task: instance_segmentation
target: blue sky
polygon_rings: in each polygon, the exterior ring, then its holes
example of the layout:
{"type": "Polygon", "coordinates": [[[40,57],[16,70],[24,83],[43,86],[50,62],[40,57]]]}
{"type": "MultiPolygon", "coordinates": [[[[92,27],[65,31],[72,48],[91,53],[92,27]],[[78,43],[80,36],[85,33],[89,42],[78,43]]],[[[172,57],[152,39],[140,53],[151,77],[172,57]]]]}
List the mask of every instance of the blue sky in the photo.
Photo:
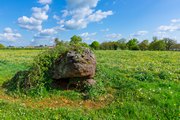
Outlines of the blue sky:
{"type": "Polygon", "coordinates": [[[30,45],[38,45],[42,44],[53,45],[53,39],[57,37],[62,40],[69,40],[71,36],[76,35],[74,34],[81,36],[85,42],[90,43],[95,40],[100,42],[113,40],[117,40],[123,38],[129,39],[135,37],[142,41],[143,39],[147,39],[151,40],[153,36],[157,36],[160,38],[165,37],[169,37],[175,39],[180,43],[180,0],[17,0],[0,0],[0,43],[7,45],[25,46],[30,45]]]}

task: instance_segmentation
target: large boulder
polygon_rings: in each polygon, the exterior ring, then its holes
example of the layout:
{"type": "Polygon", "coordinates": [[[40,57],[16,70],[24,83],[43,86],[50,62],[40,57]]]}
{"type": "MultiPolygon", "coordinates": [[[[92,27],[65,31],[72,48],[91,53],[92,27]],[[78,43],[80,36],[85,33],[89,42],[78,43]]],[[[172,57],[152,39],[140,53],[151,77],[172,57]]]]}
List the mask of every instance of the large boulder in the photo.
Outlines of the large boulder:
{"type": "Polygon", "coordinates": [[[74,51],[74,50],[68,52],[62,55],[55,61],[53,75],[53,79],[60,80],[58,79],[79,78],[90,79],[94,77],[96,68],[96,60],[95,56],[91,50],[86,48],[78,51],[74,51]]]}

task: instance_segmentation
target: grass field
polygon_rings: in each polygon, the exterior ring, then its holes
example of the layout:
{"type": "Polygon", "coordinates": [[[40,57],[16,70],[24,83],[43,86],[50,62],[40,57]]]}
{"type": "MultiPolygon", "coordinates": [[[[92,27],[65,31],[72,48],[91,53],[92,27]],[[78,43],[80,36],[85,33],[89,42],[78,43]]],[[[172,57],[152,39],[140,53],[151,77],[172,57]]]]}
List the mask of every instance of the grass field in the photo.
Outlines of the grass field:
{"type": "MultiPolygon", "coordinates": [[[[35,97],[15,96],[6,94],[6,90],[1,87],[0,88],[0,120],[8,119],[18,120],[23,119],[25,120],[30,119],[34,120],[49,119],[57,120],[55,119],[76,120],[89,120],[93,119],[98,120],[122,120],[126,120],[130,119],[135,120],[142,120],[140,119],[149,120],[179,120],[180,118],[180,52],[155,52],[147,51],[143,52],[139,51],[96,51],[97,63],[98,61],[96,77],[97,84],[90,93],[92,94],[93,98],[89,100],[82,100],[80,93],[73,91],[60,91],[55,95],[53,94],[46,96],[34,98],[35,97]]],[[[16,71],[28,69],[32,62],[34,56],[38,55],[42,51],[38,50],[0,50],[0,86],[6,81],[12,78],[16,71]]]]}

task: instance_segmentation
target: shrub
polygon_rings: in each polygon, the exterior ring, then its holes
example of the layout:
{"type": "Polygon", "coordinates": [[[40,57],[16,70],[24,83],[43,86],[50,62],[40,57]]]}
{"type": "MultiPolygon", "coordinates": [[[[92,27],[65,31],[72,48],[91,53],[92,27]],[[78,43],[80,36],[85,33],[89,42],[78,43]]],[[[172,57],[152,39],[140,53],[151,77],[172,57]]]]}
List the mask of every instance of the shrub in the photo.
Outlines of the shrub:
{"type": "Polygon", "coordinates": [[[152,42],[151,42],[149,46],[149,50],[161,50],[159,51],[163,50],[166,50],[166,45],[164,41],[162,40],[157,40],[152,42]]]}
{"type": "Polygon", "coordinates": [[[133,76],[133,77],[140,81],[146,81],[150,82],[154,81],[154,77],[156,77],[150,72],[138,72],[134,75],[133,76]]]}
{"type": "Polygon", "coordinates": [[[100,49],[105,50],[116,50],[120,47],[119,46],[118,42],[104,42],[100,45],[100,49]]]}
{"type": "Polygon", "coordinates": [[[171,76],[168,72],[162,71],[158,74],[158,75],[160,79],[164,80],[168,80],[172,77],[171,76]]]}
{"type": "Polygon", "coordinates": [[[9,90],[7,91],[12,91],[22,93],[27,93],[32,92],[32,89],[36,94],[40,94],[39,91],[42,87],[46,89],[46,90],[50,90],[50,84],[52,81],[51,77],[50,77],[52,73],[52,67],[54,63],[54,62],[59,56],[60,55],[66,52],[71,49],[69,45],[67,44],[62,44],[57,46],[53,49],[50,49],[46,51],[34,58],[34,63],[33,61],[32,65],[29,70],[24,71],[20,71],[9,81],[4,83],[3,86],[7,88],[9,90]]]}
{"type": "Polygon", "coordinates": [[[96,50],[98,50],[100,46],[99,42],[95,41],[93,41],[90,46],[92,48],[96,50]]]}
{"type": "Polygon", "coordinates": [[[127,42],[127,46],[129,49],[130,50],[139,50],[138,41],[138,40],[134,38],[135,39],[131,39],[131,40],[127,42]]]}
{"type": "Polygon", "coordinates": [[[70,45],[71,43],[72,45],[75,44],[82,43],[82,38],[79,36],[73,35],[75,36],[71,37],[70,45]]]}
{"type": "Polygon", "coordinates": [[[143,40],[145,41],[142,41],[139,45],[140,50],[148,50],[149,44],[148,40],[143,40]]]}

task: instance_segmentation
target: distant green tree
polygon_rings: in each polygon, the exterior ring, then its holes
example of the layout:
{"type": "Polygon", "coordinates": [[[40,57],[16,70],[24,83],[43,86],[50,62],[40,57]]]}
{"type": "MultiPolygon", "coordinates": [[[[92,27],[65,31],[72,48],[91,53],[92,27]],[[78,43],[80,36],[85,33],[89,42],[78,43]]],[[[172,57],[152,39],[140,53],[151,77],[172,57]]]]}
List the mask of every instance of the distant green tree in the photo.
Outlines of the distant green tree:
{"type": "Polygon", "coordinates": [[[127,44],[126,44],[130,51],[131,50],[139,50],[138,42],[139,41],[135,38],[132,39],[127,42],[127,44]]]}
{"type": "Polygon", "coordinates": [[[126,43],[126,39],[124,38],[119,39],[117,42],[120,43],[126,43]]]}
{"type": "Polygon", "coordinates": [[[173,50],[180,51],[180,44],[174,44],[176,45],[172,45],[170,49],[171,50],[173,50]]]}
{"type": "Polygon", "coordinates": [[[100,48],[100,49],[105,50],[116,50],[120,47],[119,46],[118,42],[113,41],[111,42],[105,42],[101,43],[100,48]]]}
{"type": "Polygon", "coordinates": [[[114,50],[117,50],[119,47],[119,43],[117,42],[112,42],[112,43],[114,50]]]}
{"type": "Polygon", "coordinates": [[[163,38],[164,43],[165,41],[166,46],[166,50],[170,50],[171,46],[175,45],[176,43],[176,41],[172,39],[168,38],[163,38]]]}
{"type": "Polygon", "coordinates": [[[71,44],[77,44],[82,43],[82,38],[79,36],[73,35],[75,36],[71,37],[70,45],[71,44]]]}
{"type": "Polygon", "coordinates": [[[126,43],[126,39],[124,38],[121,39],[117,41],[119,45],[119,49],[123,50],[127,49],[126,43]]]}
{"type": "Polygon", "coordinates": [[[110,50],[111,49],[109,43],[108,42],[104,42],[100,44],[100,49],[103,50],[110,50]]]}
{"type": "Polygon", "coordinates": [[[67,45],[68,43],[69,42],[65,42],[62,40],[57,39],[59,38],[55,38],[54,42],[56,46],[58,46],[67,45]]]}
{"type": "Polygon", "coordinates": [[[90,46],[91,47],[96,50],[98,50],[100,46],[99,42],[95,41],[93,41],[90,46]]]}
{"type": "Polygon", "coordinates": [[[60,44],[60,41],[57,37],[56,39],[55,37],[54,42],[56,46],[60,44]]]}
{"type": "Polygon", "coordinates": [[[4,48],[6,47],[2,44],[0,44],[0,48],[4,48]]]}
{"type": "Polygon", "coordinates": [[[156,36],[154,36],[153,39],[153,41],[158,41],[158,37],[156,36]]]}
{"type": "Polygon", "coordinates": [[[166,50],[166,45],[164,40],[154,40],[156,41],[152,41],[149,46],[149,50],[166,50]]]}
{"type": "Polygon", "coordinates": [[[37,47],[43,48],[44,46],[45,45],[40,45],[37,47]]]}
{"type": "Polygon", "coordinates": [[[143,40],[139,45],[140,50],[148,50],[149,45],[149,41],[147,40],[143,40]]]}

